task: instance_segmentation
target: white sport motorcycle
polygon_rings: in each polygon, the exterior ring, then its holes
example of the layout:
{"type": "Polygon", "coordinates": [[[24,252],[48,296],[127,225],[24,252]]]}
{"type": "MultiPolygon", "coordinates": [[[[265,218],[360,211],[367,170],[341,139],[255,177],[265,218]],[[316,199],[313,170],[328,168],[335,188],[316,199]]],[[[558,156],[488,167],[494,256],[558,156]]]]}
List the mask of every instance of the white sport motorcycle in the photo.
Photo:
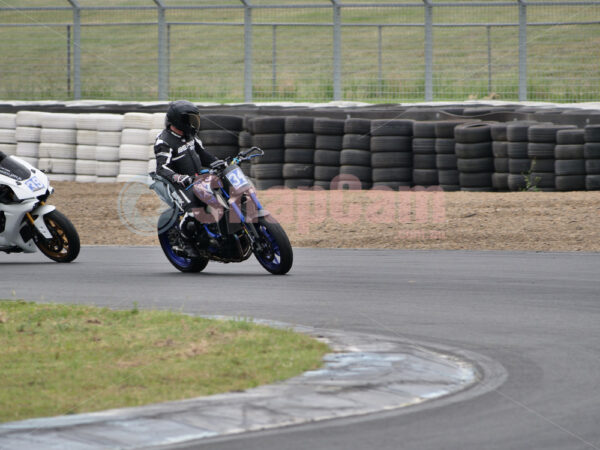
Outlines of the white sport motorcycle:
{"type": "Polygon", "coordinates": [[[48,197],[54,192],[45,173],[35,168],[25,161],[15,156],[6,156],[0,152],[0,251],[7,253],[18,252],[33,253],[37,248],[50,259],[59,262],[71,262],[78,256],[80,249],[80,242],[78,234],[72,223],[54,207],[45,203],[48,197]]]}

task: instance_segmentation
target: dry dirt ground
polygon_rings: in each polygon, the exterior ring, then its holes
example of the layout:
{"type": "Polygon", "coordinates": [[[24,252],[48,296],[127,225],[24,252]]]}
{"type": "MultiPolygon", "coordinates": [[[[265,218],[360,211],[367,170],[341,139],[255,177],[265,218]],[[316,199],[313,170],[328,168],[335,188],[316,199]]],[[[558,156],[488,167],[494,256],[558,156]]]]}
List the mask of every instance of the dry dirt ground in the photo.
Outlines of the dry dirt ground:
{"type": "MultiPolygon", "coordinates": [[[[259,192],[259,197],[285,228],[293,245],[297,247],[350,248],[440,249],[562,251],[600,251],[600,192],[518,192],[502,193],[410,191],[404,192],[270,190],[259,192]]],[[[50,201],[69,217],[78,230],[84,245],[159,245],[155,233],[156,219],[165,206],[147,186],[137,183],[98,184],[94,183],[54,182],[56,192],[50,201]]]]}

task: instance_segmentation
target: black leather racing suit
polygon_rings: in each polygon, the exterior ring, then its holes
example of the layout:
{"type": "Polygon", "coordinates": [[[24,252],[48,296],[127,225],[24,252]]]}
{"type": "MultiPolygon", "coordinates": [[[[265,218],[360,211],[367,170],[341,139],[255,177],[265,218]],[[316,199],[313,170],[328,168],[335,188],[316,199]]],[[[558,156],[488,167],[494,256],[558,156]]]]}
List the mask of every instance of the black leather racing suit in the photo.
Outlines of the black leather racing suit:
{"type": "MultiPolygon", "coordinates": [[[[172,182],[173,176],[177,174],[188,175],[193,178],[197,174],[204,168],[208,167],[213,161],[218,160],[215,156],[207,152],[198,138],[193,139],[188,141],[183,137],[175,133],[169,129],[165,129],[158,135],[154,146],[154,150],[157,164],[156,173],[172,182]]],[[[182,196],[186,201],[186,208],[199,205],[200,201],[195,198],[193,194],[180,190],[182,196]]]]}

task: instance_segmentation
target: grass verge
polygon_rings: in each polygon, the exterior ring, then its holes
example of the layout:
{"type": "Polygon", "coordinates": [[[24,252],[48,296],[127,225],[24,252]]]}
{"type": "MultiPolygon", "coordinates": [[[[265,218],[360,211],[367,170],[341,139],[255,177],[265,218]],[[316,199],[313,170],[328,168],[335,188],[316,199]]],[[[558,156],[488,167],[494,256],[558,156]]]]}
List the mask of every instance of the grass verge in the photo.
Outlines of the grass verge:
{"type": "Polygon", "coordinates": [[[217,321],[166,311],[140,311],[136,304],[131,310],[119,311],[80,305],[38,304],[29,302],[0,300],[0,418],[1,422],[102,410],[110,408],[132,406],[241,390],[282,380],[320,366],[323,355],[329,351],[326,345],[306,335],[258,325],[246,320],[217,321]]]}

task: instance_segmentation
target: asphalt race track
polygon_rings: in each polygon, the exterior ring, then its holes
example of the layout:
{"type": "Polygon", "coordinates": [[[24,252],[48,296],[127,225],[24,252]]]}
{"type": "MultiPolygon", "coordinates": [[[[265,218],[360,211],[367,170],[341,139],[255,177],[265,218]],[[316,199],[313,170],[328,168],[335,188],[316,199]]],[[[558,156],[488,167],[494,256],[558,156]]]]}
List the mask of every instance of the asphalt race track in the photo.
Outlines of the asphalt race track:
{"type": "Polygon", "coordinates": [[[476,352],[500,363],[508,374],[506,382],[495,390],[457,402],[432,401],[425,406],[378,414],[190,443],[173,448],[250,449],[391,449],[447,450],[538,449],[551,450],[600,449],[600,254],[568,253],[432,251],[345,250],[295,249],[295,264],[289,275],[282,277],[271,276],[254,261],[228,265],[210,263],[204,273],[193,275],[181,274],[171,267],[158,248],[84,247],[77,261],[68,265],[55,264],[40,255],[0,255],[0,298],[21,298],[29,300],[86,303],[128,309],[137,301],[140,308],[180,309],[186,312],[262,318],[323,328],[392,336],[476,352]]]}

